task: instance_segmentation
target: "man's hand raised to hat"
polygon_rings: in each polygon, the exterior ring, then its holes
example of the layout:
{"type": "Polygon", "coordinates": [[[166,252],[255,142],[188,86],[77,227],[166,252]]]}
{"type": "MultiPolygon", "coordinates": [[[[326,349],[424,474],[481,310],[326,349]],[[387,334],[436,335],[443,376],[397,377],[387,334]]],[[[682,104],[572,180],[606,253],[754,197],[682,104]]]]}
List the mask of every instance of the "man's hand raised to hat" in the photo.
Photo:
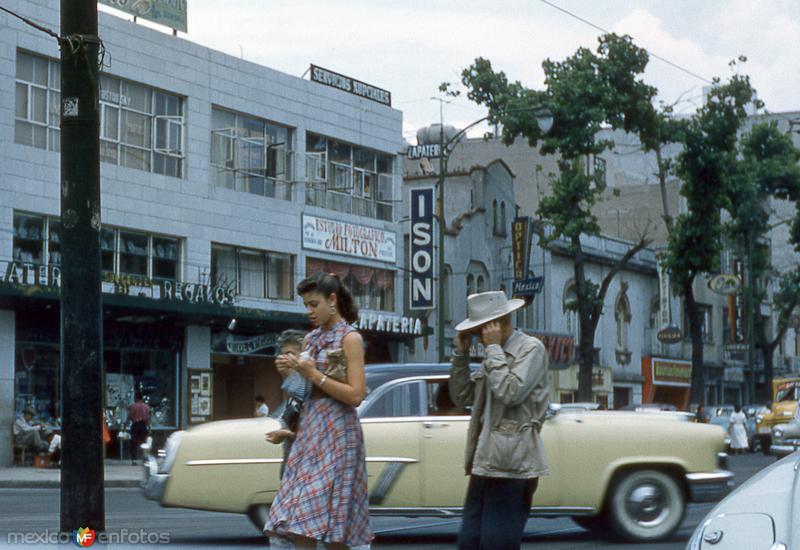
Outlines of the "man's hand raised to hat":
{"type": "Polygon", "coordinates": [[[494,344],[502,344],[502,331],[500,322],[495,320],[496,321],[491,321],[485,324],[481,327],[481,341],[485,347],[494,344]]]}

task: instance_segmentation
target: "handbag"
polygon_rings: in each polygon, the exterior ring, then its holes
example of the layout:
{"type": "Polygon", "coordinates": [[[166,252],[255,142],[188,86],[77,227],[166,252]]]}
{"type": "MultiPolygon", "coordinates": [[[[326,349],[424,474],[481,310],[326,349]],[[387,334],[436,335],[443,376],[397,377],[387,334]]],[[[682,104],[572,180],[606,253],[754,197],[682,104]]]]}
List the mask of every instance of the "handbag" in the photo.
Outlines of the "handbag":
{"type": "Polygon", "coordinates": [[[347,382],[347,359],[342,349],[327,350],[327,367],[324,373],[328,377],[340,382],[347,382]]]}

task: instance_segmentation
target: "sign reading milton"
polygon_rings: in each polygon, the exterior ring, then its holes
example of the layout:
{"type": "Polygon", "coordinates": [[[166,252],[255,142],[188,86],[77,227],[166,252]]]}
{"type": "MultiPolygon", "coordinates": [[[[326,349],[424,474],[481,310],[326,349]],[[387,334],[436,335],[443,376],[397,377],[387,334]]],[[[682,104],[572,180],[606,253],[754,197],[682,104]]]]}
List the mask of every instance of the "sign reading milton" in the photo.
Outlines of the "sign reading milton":
{"type": "Polygon", "coordinates": [[[396,236],[394,232],[376,228],[322,218],[314,216],[303,214],[302,219],[302,244],[304,248],[314,250],[360,258],[392,263],[396,262],[396,236]]]}
{"type": "Polygon", "coordinates": [[[362,82],[355,79],[317,66],[312,64],[310,68],[311,81],[336,88],[367,99],[389,106],[391,106],[391,94],[390,92],[362,82]]]}

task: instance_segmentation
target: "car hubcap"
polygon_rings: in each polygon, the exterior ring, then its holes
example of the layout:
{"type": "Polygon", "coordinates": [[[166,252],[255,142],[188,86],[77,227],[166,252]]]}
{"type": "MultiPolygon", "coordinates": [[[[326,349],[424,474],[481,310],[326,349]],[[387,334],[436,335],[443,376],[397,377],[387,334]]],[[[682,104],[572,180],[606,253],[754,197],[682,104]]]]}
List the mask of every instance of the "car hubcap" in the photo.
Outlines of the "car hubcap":
{"type": "Polygon", "coordinates": [[[629,516],[638,524],[642,526],[649,527],[655,526],[662,522],[668,513],[668,509],[666,505],[666,497],[663,490],[659,485],[652,483],[645,483],[637,486],[630,492],[627,499],[626,506],[629,516]]]}

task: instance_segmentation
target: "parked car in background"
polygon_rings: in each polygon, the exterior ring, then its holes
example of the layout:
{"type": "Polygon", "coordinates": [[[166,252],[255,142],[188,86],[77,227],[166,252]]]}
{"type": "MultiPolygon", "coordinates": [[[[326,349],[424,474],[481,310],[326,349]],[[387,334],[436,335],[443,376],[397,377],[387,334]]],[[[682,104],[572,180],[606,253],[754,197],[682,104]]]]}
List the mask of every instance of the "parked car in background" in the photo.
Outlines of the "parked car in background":
{"type": "Polygon", "coordinates": [[[764,454],[769,454],[771,441],[772,428],[779,424],[785,423],[794,416],[798,408],[798,401],[800,401],[800,377],[788,377],[786,378],[775,378],[773,382],[771,407],[769,411],[759,412],[756,417],[756,436],[760,441],[761,447],[764,454]]]}
{"type": "MultiPolygon", "coordinates": [[[[711,502],[719,499],[729,491],[733,474],[727,470],[723,431],[717,426],[680,421],[672,414],[648,414],[614,411],[561,411],[554,407],[541,432],[552,474],[541,479],[530,515],[572,517],[580,526],[606,533],[611,528],[627,539],[644,542],[665,538],[680,525],[688,502],[711,502]]],[[[449,398],[448,364],[411,364],[407,365],[371,365],[366,368],[368,395],[358,410],[365,436],[371,513],[375,515],[449,517],[460,514],[468,480],[462,467],[469,413],[456,407],[449,398]]],[[[247,514],[260,531],[278,487],[282,447],[265,443],[264,433],[277,428],[277,421],[266,418],[213,422],[172,434],[161,457],[148,456],[142,484],[145,496],[167,506],[247,514]]]]}
{"type": "Polygon", "coordinates": [[[779,457],[783,457],[796,451],[800,450],[800,409],[798,409],[793,419],[787,423],[775,425],[772,429],[772,444],[770,450],[771,454],[779,457]]]}
{"type": "Polygon", "coordinates": [[[800,453],[796,452],[757,473],[714,507],[695,530],[685,550],[732,550],[755,549],[784,550],[800,548],[800,516],[797,512],[800,501],[800,453]]]}
{"type": "Polygon", "coordinates": [[[667,403],[642,403],[636,404],[628,405],[619,410],[628,411],[635,411],[639,412],[646,411],[678,411],[678,409],[675,405],[667,403]]]}

